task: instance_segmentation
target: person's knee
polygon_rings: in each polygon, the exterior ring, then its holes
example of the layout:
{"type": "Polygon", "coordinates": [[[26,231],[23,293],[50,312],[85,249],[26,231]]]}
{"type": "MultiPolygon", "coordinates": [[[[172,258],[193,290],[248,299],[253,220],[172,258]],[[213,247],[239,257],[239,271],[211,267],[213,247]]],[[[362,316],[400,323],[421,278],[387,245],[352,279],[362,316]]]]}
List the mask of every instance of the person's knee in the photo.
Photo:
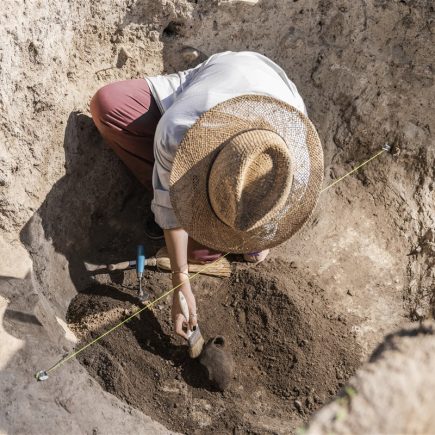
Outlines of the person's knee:
{"type": "Polygon", "coordinates": [[[107,124],[110,119],[112,113],[115,108],[116,100],[114,96],[116,92],[117,83],[115,82],[104,86],[97,91],[91,100],[90,105],[90,111],[93,119],[96,124],[100,123],[107,124]]]}

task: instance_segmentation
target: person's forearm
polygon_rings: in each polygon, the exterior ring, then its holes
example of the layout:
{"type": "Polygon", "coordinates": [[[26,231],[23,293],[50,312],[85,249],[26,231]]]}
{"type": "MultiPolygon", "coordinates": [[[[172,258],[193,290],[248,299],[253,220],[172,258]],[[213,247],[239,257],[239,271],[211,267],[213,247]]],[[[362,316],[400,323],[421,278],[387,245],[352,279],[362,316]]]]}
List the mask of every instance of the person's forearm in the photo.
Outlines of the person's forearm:
{"type": "Polygon", "coordinates": [[[188,272],[188,260],[187,256],[188,240],[188,234],[181,228],[176,228],[174,229],[165,229],[164,231],[165,239],[171,264],[171,268],[173,272],[188,272]]]}
{"type": "Polygon", "coordinates": [[[172,315],[176,331],[180,335],[186,338],[185,334],[182,330],[183,321],[186,320],[182,314],[178,299],[178,292],[181,291],[186,299],[189,310],[189,322],[191,329],[197,324],[196,309],[196,301],[191,288],[188,273],[188,256],[187,252],[188,244],[188,234],[181,228],[164,230],[165,239],[171,264],[172,274],[172,285],[178,289],[174,293],[172,309],[172,315]]]}
{"type": "Polygon", "coordinates": [[[181,228],[164,230],[165,239],[171,264],[172,274],[172,280],[173,286],[179,286],[178,290],[186,289],[187,291],[191,291],[189,279],[187,275],[188,273],[188,258],[187,254],[188,240],[188,234],[181,228]]]}

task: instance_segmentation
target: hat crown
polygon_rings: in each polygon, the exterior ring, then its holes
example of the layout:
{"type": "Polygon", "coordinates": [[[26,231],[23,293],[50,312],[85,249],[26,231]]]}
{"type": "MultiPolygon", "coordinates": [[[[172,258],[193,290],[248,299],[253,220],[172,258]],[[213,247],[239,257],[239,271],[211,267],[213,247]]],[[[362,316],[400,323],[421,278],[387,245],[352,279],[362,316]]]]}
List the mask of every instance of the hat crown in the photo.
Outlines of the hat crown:
{"type": "MultiPolygon", "coordinates": [[[[313,125],[305,114],[290,104],[266,95],[253,94],[239,96],[225,100],[203,113],[188,130],[179,146],[172,164],[170,180],[170,199],[179,225],[186,230],[191,238],[208,247],[221,252],[248,253],[274,247],[288,239],[303,227],[316,204],[323,180],[323,154],[320,139],[313,125]],[[263,187],[252,191],[267,191],[262,184],[274,185],[274,190],[268,194],[255,198],[248,194],[252,189],[240,188],[244,183],[239,182],[240,152],[231,151],[231,146],[246,134],[258,133],[264,137],[275,131],[272,141],[277,152],[266,151],[267,146],[261,145],[261,153],[255,140],[245,140],[249,146],[245,155],[263,154],[266,162],[270,156],[272,170],[266,173],[263,183],[253,183],[263,187]],[[282,170],[275,183],[268,181],[274,179],[269,173],[288,166],[288,170],[282,170]],[[242,192],[246,200],[238,201],[235,192],[242,192]],[[256,227],[249,231],[236,229],[256,227]],[[257,208],[263,211],[256,217],[257,208]],[[284,165],[276,163],[284,160],[284,165]],[[276,153],[283,157],[276,158],[276,153]]],[[[250,173],[257,174],[254,166],[243,179],[259,180],[258,176],[246,176],[250,173]]],[[[269,143],[262,138],[261,143],[269,143]]]]}
{"type": "Polygon", "coordinates": [[[248,231],[263,225],[273,219],[284,207],[291,189],[293,175],[292,166],[292,158],[286,143],[277,133],[267,130],[254,129],[240,133],[233,137],[223,144],[213,163],[209,176],[208,187],[208,194],[210,203],[215,214],[222,222],[234,229],[241,231],[248,231]]]}

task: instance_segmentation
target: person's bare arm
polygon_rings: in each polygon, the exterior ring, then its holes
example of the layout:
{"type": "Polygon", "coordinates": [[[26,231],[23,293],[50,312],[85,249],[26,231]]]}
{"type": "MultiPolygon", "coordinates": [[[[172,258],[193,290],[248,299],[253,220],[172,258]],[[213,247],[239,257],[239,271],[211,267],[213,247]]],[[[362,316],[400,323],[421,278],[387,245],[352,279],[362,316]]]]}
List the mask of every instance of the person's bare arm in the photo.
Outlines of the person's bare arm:
{"type": "Polygon", "coordinates": [[[171,268],[173,272],[172,277],[172,283],[174,287],[182,283],[182,285],[173,293],[172,318],[176,333],[183,337],[188,338],[183,330],[183,326],[187,321],[182,313],[177,293],[181,290],[188,304],[190,317],[189,322],[191,330],[197,324],[196,309],[196,303],[187,274],[188,272],[188,257],[187,253],[188,243],[188,234],[181,228],[172,229],[164,230],[165,239],[171,264],[171,268]]]}

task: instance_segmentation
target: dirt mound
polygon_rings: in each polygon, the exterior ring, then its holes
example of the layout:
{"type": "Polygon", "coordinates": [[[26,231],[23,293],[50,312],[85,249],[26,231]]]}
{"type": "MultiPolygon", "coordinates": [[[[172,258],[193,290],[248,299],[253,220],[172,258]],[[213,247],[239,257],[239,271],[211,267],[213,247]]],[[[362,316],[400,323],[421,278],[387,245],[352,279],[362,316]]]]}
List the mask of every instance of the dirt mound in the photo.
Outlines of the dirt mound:
{"type": "MultiPolygon", "coordinates": [[[[231,279],[224,281],[203,277],[196,282],[195,289],[198,296],[203,334],[207,337],[217,334],[225,335],[233,354],[236,368],[234,379],[225,393],[220,393],[212,388],[201,365],[187,356],[186,347],[173,337],[170,322],[170,301],[166,300],[151,312],[145,311],[81,355],[80,361],[105,389],[173,429],[190,433],[208,431],[288,432],[334,395],[343,383],[354,371],[359,361],[359,350],[352,333],[352,321],[343,317],[336,318],[332,314],[331,305],[322,289],[312,282],[307,281],[298,270],[283,262],[270,260],[264,267],[240,269],[231,279]]],[[[108,324],[125,317],[135,302],[134,291],[117,285],[96,285],[77,295],[70,304],[67,317],[71,327],[85,341],[108,329],[108,324]]],[[[156,295],[169,286],[169,279],[157,273],[149,274],[148,288],[154,287],[156,295]]]]}
{"type": "Polygon", "coordinates": [[[310,423],[304,432],[306,435],[339,434],[363,435],[372,433],[383,434],[435,434],[435,414],[432,409],[435,399],[435,377],[430,375],[435,372],[435,322],[427,321],[416,325],[409,324],[404,328],[386,336],[384,341],[377,347],[370,358],[369,363],[362,367],[349,381],[349,386],[343,395],[324,407],[310,419],[310,423]]]}

